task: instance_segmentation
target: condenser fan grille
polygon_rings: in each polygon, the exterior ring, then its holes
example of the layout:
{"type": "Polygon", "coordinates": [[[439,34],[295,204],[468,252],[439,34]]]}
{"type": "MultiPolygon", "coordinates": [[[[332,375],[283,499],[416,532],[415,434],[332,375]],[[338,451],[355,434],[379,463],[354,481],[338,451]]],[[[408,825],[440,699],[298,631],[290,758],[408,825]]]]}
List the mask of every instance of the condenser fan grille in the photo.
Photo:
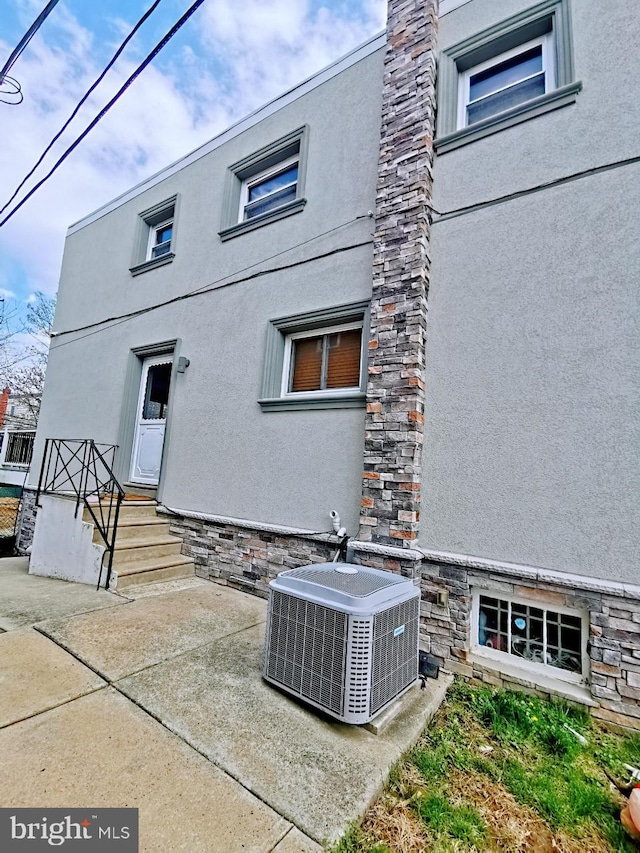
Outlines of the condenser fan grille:
{"type": "Polygon", "coordinates": [[[267,651],[267,671],[268,677],[297,693],[336,713],[341,713],[343,708],[346,642],[348,621],[347,615],[338,611],[276,591],[272,591],[271,614],[267,651]]]}
{"type": "Polygon", "coordinates": [[[334,568],[317,568],[304,567],[288,572],[288,577],[297,578],[330,589],[346,593],[357,598],[365,597],[386,588],[393,587],[403,582],[403,578],[390,574],[386,578],[382,572],[374,574],[360,568],[355,573],[342,573],[334,568]]]}
{"type": "Polygon", "coordinates": [[[419,599],[416,597],[376,614],[374,618],[372,670],[370,706],[370,712],[372,715],[417,679],[418,666],[417,650],[419,623],[419,599]]]}

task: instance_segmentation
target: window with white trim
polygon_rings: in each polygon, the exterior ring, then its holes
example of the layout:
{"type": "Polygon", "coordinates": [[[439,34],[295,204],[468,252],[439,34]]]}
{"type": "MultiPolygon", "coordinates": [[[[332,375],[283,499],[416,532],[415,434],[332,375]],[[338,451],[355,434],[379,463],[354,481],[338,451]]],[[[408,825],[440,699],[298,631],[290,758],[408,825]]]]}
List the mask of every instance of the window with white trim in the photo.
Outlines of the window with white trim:
{"type": "Polygon", "coordinates": [[[243,181],[242,185],[240,202],[239,221],[245,221],[270,212],[296,199],[299,167],[299,156],[296,155],[243,181]]]}
{"type": "Polygon", "coordinates": [[[294,214],[301,213],[306,205],[305,190],[306,165],[308,157],[309,131],[308,126],[302,126],[231,165],[227,172],[219,237],[224,241],[275,222],[294,214]]]}
{"type": "Polygon", "coordinates": [[[487,28],[443,49],[438,59],[437,130],[434,147],[441,154],[547,113],[574,104],[582,87],[581,81],[575,79],[571,32],[570,0],[539,0],[534,4],[487,28]]]}
{"type": "Polygon", "coordinates": [[[138,217],[132,264],[130,268],[131,275],[135,276],[172,262],[175,256],[176,236],[176,227],[179,216],[179,194],[139,213],[138,217]]]}
{"type": "Polygon", "coordinates": [[[362,322],[290,334],[286,337],[284,362],[282,395],[316,394],[359,391],[361,382],[362,322]]]}
{"type": "Polygon", "coordinates": [[[556,85],[552,34],[548,33],[543,37],[535,39],[472,67],[460,75],[458,127],[466,127],[550,92],[556,85]]]}
{"type": "Polygon", "coordinates": [[[152,260],[163,256],[171,251],[171,244],[173,233],[173,214],[170,218],[156,225],[150,226],[149,240],[147,252],[147,260],[152,260]]]}
{"type": "Polygon", "coordinates": [[[584,614],[561,607],[546,608],[538,603],[510,596],[498,596],[485,591],[474,593],[473,620],[473,644],[475,651],[496,660],[509,660],[570,681],[581,681],[586,674],[587,658],[586,646],[587,634],[584,614]]]}
{"type": "Polygon", "coordinates": [[[366,403],[366,356],[369,337],[369,302],[363,301],[273,319],[268,322],[261,398],[257,400],[263,411],[291,411],[307,409],[330,409],[364,407],[366,403]]]}

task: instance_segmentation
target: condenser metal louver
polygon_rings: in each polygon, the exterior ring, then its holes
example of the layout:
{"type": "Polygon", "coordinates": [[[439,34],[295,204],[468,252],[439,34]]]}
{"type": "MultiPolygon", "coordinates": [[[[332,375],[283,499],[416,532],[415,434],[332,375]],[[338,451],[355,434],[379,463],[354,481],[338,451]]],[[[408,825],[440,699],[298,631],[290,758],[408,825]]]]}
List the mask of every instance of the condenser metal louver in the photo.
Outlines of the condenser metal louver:
{"type": "Polygon", "coordinates": [[[325,563],[283,572],[271,582],[263,673],[266,680],[342,721],[357,724],[367,723],[415,683],[418,673],[419,591],[411,581],[388,572],[349,564],[325,563]]]}

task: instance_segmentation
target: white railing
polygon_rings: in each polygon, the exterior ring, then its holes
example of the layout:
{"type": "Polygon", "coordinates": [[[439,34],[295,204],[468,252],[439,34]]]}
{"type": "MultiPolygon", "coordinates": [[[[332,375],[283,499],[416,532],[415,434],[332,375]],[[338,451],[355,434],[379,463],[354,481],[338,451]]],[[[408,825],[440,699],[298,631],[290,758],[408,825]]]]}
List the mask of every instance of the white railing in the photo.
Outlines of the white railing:
{"type": "Polygon", "coordinates": [[[0,436],[1,441],[0,446],[0,467],[16,467],[24,470],[28,469],[31,463],[34,442],[36,430],[13,430],[6,428],[0,436]]]}

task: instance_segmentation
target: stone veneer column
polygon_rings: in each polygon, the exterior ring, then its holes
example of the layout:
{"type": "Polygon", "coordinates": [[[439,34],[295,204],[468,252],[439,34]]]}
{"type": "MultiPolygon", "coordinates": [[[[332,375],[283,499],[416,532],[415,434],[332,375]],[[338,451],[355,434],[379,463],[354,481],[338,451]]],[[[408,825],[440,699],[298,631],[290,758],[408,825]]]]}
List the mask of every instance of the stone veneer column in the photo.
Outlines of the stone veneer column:
{"type": "Polygon", "coordinates": [[[389,0],[380,150],[375,221],[375,231],[363,483],[359,539],[383,544],[410,547],[418,532],[424,422],[424,381],[429,259],[435,95],[435,59],[438,0],[389,0]]]}

